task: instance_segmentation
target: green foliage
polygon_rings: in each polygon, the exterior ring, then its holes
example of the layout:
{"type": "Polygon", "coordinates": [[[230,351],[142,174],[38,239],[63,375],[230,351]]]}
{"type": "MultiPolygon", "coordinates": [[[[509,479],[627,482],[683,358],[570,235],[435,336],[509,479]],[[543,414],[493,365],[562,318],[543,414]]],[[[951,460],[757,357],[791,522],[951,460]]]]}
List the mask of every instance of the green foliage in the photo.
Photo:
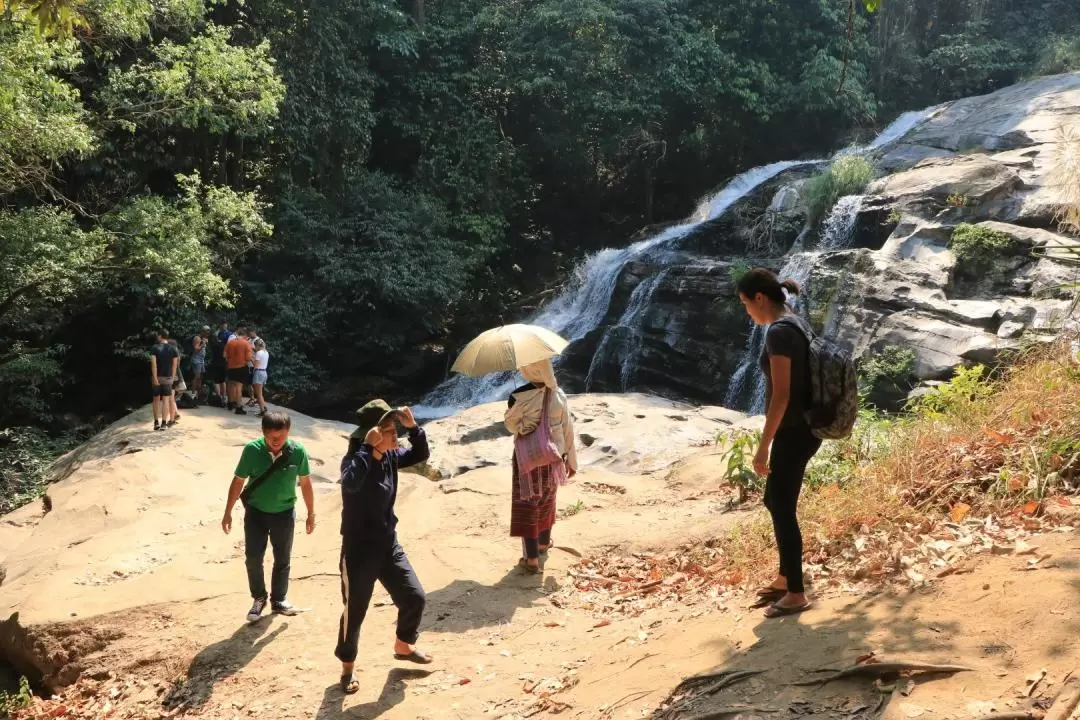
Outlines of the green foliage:
{"type": "Polygon", "coordinates": [[[730,281],[733,286],[737,286],[740,281],[751,268],[751,266],[746,260],[740,260],[733,263],[728,270],[730,281]]]}
{"type": "Polygon", "coordinates": [[[851,435],[843,440],[825,442],[808,465],[804,480],[807,488],[818,488],[833,484],[842,485],[856,477],[857,470],[881,455],[888,450],[890,433],[901,420],[892,419],[871,408],[861,406],[856,424],[851,435]]]}
{"type": "Polygon", "coordinates": [[[824,219],[840,197],[860,193],[873,178],[874,168],[870,160],[864,156],[855,154],[842,156],[833,161],[826,171],[808,179],[801,189],[802,196],[808,212],[808,222],[816,227],[824,219]]]}
{"type": "Polygon", "coordinates": [[[65,432],[54,437],[38,428],[19,426],[0,429],[0,514],[4,514],[41,497],[50,481],[49,469],[53,461],[60,455],[70,450],[88,437],[87,433],[81,430],[65,432]]]}
{"type": "Polygon", "coordinates": [[[994,393],[996,387],[986,374],[986,368],[979,363],[969,368],[962,367],[958,368],[954,377],[948,382],[935,386],[927,393],[914,399],[909,405],[909,409],[917,416],[939,419],[963,417],[973,406],[984,401],[994,393]]]}
{"type": "Polygon", "coordinates": [[[78,91],[62,78],[80,64],[77,42],[73,39],[51,42],[39,37],[30,26],[16,15],[10,22],[0,21],[0,196],[38,182],[47,175],[47,167],[65,156],[86,154],[95,146],[93,132],[87,124],[87,114],[79,101],[78,91]]]}
{"type": "Polygon", "coordinates": [[[765,478],[758,476],[753,469],[753,459],[762,436],[759,431],[739,430],[734,432],[721,431],[716,438],[716,445],[724,444],[724,450],[721,458],[725,461],[723,479],[736,488],[738,493],[738,502],[744,502],[748,492],[759,492],[764,489],[765,478]]]}
{"type": "Polygon", "coordinates": [[[28,679],[24,676],[20,676],[19,685],[19,690],[13,694],[0,690],[0,713],[8,713],[29,707],[33,698],[28,679]]]}
{"type": "Polygon", "coordinates": [[[948,246],[957,258],[957,269],[962,275],[972,278],[978,278],[994,274],[996,262],[1012,247],[1012,241],[1007,234],[984,227],[961,222],[953,231],[948,246]]]}
{"type": "Polygon", "coordinates": [[[914,373],[916,357],[914,350],[900,346],[886,346],[872,356],[862,362],[859,367],[860,384],[870,405],[883,410],[898,409],[903,400],[914,385],[914,373]]]}
{"type": "Polygon", "coordinates": [[[264,41],[251,48],[230,44],[230,29],[210,24],[203,33],[184,43],[166,40],[153,48],[153,58],[133,64],[124,70],[114,68],[98,97],[109,109],[109,116],[120,120],[131,132],[144,125],[165,123],[189,130],[200,130],[213,135],[228,133],[244,137],[259,137],[269,132],[286,88],[276,73],[268,42],[264,41]]]}
{"type": "Polygon", "coordinates": [[[1046,46],[1036,64],[1034,70],[1034,75],[1048,75],[1080,71],[1080,34],[1071,36],[1061,35],[1052,36],[1047,42],[1046,46]]]}

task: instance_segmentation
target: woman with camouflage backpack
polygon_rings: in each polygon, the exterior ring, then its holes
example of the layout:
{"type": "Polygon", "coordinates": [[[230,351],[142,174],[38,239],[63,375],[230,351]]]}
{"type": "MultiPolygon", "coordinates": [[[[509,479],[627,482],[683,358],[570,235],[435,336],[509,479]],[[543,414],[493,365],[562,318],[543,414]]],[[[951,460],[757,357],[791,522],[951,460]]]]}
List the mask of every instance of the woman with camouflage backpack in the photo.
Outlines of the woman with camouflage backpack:
{"type": "Polygon", "coordinates": [[[779,557],[779,572],[772,584],[758,591],[760,606],[766,606],[765,615],[771,618],[799,613],[811,607],[803,585],[802,561],[803,545],[796,510],[806,467],[823,442],[813,432],[806,416],[811,394],[808,380],[809,342],[812,332],[804,319],[795,314],[787,303],[787,294],[798,295],[800,288],[797,282],[789,279],[781,281],[773,271],[763,268],[754,268],[746,273],[737,284],[740,301],[755,324],[766,326],[765,343],[760,362],[766,381],[766,419],[759,446],[753,461],[754,472],[767,477],[763,500],[772,518],[779,557]]]}

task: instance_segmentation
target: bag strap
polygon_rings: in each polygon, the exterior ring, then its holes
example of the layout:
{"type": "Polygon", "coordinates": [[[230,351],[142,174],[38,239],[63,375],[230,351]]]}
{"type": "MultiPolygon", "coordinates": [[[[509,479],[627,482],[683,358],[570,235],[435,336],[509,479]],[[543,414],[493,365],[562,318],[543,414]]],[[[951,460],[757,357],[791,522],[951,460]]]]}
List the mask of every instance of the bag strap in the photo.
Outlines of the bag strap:
{"type": "Polygon", "coordinates": [[[241,493],[240,498],[245,507],[251,494],[275,472],[285,466],[288,462],[292,453],[292,447],[286,444],[282,450],[281,454],[273,461],[269,468],[251,482],[241,493]]]}
{"type": "Polygon", "coordinates": [[[817,336],[807,322],[799,316],[791,314],[785,315],[775,321],[774,325],[783,322],[798,329],[810,344],[817,336]]]}

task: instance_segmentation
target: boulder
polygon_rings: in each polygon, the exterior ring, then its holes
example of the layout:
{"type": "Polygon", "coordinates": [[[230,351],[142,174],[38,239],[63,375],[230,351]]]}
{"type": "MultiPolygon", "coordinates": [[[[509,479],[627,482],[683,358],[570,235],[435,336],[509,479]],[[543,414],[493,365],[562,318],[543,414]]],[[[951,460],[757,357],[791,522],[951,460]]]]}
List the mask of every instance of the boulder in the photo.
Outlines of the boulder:
{"type": "Polygon", "coordinates": [[[905,206],[934,203],[942,207],[953,205],[981,207],[1000,199],[1023,183],[1017,174],[1007,166],[984,156],[976,155],[924,159],[908,170],[887,176],[872,183],[868,189],[869,194],[882,196],[901,208],[905,206]]]}
{"type": "Polygon", "coordinates": [[[903,311],[891,315],[882,322],[875,334],[871,351],[892,345],[912,348],[916,354],[915,376],[920,380],[947,379],[956,367],[967,362],[992,362],[1001,351],[1016,349],[1016,345],[993,334],[974,330],[970,327],[922,314],[915,311],[903,311]]]}

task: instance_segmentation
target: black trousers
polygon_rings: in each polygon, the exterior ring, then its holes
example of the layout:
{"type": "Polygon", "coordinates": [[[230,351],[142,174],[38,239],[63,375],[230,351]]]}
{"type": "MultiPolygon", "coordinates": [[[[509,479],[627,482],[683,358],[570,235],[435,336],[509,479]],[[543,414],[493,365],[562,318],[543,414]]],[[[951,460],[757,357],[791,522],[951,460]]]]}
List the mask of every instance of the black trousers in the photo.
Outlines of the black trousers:
{"type": "Polygon", "coordinates": [[[396,637],[403,642],[413,644],[417,641],[419,627],[426,602],[425,593],[402,547],[395,539],[387,551],[385,544],[377,550],[359,543],[343,542],[340,566],[344,610],[340,620],[335,656],[343,662],[354,662],[357,655],[359,632],[369,606],[375,584],[378,580],[388,592],[398,609],[396,637]]]}
{"type": "Polygon", "coordinates": [[[244,523],[246,566],[250,591],[253,599],[267,598],[264,571],[264,558],[268,539],[273,551],[270,600],[275,604],[285,600],[288,591],[296,513],[294,509],[276,513],[266,513],[249,506],[245,510],[244,523]]]}
{"type": "Polygon", "coordinates": [[[775,435],[770,452],[770,469],[764,492],[764,504],[771,514],[779,557],[779,573],[787,579],[789,592],[804,593],[802,566],[803,544],[796,513],[798,501],[807,464],[821,446],[821,440],[814,436],[808,426],[781,427],[775,435]]]}

